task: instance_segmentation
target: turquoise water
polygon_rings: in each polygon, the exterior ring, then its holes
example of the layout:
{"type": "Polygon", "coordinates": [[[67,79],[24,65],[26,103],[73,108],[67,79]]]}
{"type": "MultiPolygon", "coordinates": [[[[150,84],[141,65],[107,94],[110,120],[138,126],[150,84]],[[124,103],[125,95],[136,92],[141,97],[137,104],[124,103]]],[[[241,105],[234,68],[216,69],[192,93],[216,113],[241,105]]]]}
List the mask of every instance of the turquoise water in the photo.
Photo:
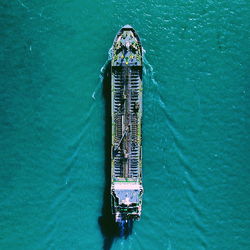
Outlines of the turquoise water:
{"type": "Polygon", "coordinates": [[[159,0],[136,1],[126,0],[122,1],[38,0],[3,0],[0,4],[1,41],[0,128],[0,249],[103,249],[162,249],[249,249],[250,221],[249,217],[250,203],[249,167],[250,163],[249,47],[249,0],[218,0],[167,1],[159,0]],[[139,32],[145,50],[143,140],[143,173],[145,190],[142,219],[134,224],[131,235],[127,239],[115,237],[107,210],[107,195],[103,192],[107,190],[108,136],[108,96],[105,86],[107,79],[108,52],[117,31],[125,24],[130,24],[139,32]]]}

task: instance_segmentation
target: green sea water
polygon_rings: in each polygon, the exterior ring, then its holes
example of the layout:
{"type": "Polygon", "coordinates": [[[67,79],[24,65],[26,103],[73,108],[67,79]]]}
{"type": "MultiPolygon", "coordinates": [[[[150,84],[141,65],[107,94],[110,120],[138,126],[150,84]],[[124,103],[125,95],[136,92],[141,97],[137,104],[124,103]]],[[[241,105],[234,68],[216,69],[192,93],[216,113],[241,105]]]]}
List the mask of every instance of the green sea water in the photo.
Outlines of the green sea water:
{"type": "Polygon", "coordinates": [[[0,0],[0,60],[1,64],[0,105],[0,250],[25,249],[147,249],[152,250],[163,249],[170,250],[195,249],[244,250],[250,249],[250,167],[250,121],[249,80],[250,53],[249,32],[250,28],[249,13],[250,2],[246,0],[147,0],[141,1],[123,0],[0,0]],[[109,202],[107,198],[109,137],[108,94],[104,86],[108,81],[108,52],[117,31],[125,24],[131,24],[140,35],[145,52],[144,66],[143,133],[143,181],[145,189],[141,222],[135,222],[131,234],[126,239],[115,236],[107,210],[109,202]]]}

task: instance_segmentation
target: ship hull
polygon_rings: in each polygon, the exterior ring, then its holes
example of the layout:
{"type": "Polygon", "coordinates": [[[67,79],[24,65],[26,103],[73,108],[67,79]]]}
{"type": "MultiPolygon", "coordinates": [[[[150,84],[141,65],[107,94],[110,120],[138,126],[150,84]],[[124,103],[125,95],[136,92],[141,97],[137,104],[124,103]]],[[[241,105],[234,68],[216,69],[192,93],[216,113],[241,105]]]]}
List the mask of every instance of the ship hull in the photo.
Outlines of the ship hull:
{"type": "Polygon", "coordinates": [[[111,107],[112,129],[111,162],[111,199],[112,211],[117,222],[132,220],[139,220],[141,215],[143,187],[142,182],[142,94],[142,46],[138,35],[130,25],[125,25],[118,33],[115,38],[112,49],[111,74],[111,107]]]}

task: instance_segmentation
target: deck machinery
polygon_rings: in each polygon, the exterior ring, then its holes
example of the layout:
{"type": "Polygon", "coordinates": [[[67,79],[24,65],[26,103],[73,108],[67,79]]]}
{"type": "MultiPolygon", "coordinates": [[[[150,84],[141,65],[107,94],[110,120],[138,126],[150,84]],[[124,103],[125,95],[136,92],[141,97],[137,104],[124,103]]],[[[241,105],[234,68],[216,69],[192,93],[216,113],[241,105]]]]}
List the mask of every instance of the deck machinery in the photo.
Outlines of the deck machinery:
{"type": "Polygon", "coordinates": [[[111,76],[111,99],[112,131],[111,166],[111,193],[112,213],[114,214],[116,222],[139,220],[141,215],[143,187],[142,186],[142,150],[141,146],[142,106],[142,47],[138,36],[134,29],[130,26],[126,24],[118,33],[115,38],[112,49],[111,76]]]}

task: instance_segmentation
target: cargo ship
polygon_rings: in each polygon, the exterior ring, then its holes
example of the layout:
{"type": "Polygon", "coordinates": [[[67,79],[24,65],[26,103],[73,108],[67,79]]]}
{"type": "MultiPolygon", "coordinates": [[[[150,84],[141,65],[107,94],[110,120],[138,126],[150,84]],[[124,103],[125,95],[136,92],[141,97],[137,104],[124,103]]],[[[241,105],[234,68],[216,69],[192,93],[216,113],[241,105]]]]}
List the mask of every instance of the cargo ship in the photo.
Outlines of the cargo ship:
{"type": "Polygon", "coordinates": [[[130,25],[126,25],[119,30],[114,40],[112,48],[111,71],[111,108],[112,130],[111,161],[111,202],[112,212],[116,222],[123,222],[139,220],[141,216],[143,188],[142,183],[142,71],[143,63],[142,59],[143,55],[140,39],[135,30],[130,25]]]}

